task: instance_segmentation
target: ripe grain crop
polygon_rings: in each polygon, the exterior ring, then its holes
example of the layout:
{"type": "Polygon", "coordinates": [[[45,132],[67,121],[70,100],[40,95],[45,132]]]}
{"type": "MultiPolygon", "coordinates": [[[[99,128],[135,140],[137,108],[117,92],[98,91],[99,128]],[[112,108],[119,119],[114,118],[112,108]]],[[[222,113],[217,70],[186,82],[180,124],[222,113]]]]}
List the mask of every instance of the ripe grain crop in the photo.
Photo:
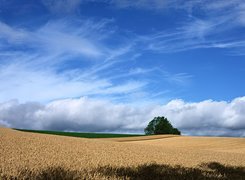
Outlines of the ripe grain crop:
{"type": "Polygon", "coordinates": [[[117,137],[115,140],[92,139],[58,136],[23,132],[5,128],[0,128],[0,176],[3,180],[12,178],[23,179],[27,177],[34,177],[31,179],[51,179],[50,176],[54,179],[60,179],[60,177],[68,179],[80,179],[82,176],[88,179],[102,179],[108,177],[118,179],[118,178],[127,179],[141,179],[147,176],[144,172],[148,172],[148,176],[153,176],[159,177],[163,175],[167,177],[171,175],[177,179],[184,175],[190,177],[201,177],[206,173],[208,178],[217,178],[221,176],[231,177],[221,172],[226,171],[234,175],[238,175],[242,178],[245,173],[244,169],[245,163],[245,138],[223,138],[201,137],[192,137],[176,136],[158,139],[145,140],[141,140],[138,138],[136,142],[129,138],[128,142],[120,142],[117,137]],[[210,169],[215,168],[218,170],[203,172],[200,169],[200,164],[205,163],[210,169]],[[214,161],[218,163],[209,163],[214,161]]]}

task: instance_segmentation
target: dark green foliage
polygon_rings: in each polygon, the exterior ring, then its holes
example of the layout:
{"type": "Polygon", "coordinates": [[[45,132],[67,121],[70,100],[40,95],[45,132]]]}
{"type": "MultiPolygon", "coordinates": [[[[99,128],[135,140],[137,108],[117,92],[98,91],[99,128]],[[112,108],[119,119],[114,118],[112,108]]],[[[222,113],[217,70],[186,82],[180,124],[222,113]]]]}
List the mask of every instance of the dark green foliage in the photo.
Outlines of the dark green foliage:
{"type": "Polygon", "coordinates": [[[114,134],[106,133],[108,134],[102,133],[88,133],[72,132],[55,131],[38,130],[34,130],[18,129],[14,129],[17,130],[27,132],[37,133],[50,134],[54,135],[69,136],[74,137],[91,138],[109,138],[126,137],[132,137],[139,136],[143,136],[145,135],[129,134],[114,134]]]}
{"type": "Polygon", "coordinates": [[[181,133],[177,128],[173,128],[173,134],[180,135],[181,135],[181,133]]]}
{"type": "Polygon", "coordinates": [[[150,121],[148,125],[144,130],[146,135],[157,134],[174,134],[179,135],[182,133],[176,128],[174,128],[168,120],[167,118],[163,117],[156,117],[151,121],[150,121]]]}

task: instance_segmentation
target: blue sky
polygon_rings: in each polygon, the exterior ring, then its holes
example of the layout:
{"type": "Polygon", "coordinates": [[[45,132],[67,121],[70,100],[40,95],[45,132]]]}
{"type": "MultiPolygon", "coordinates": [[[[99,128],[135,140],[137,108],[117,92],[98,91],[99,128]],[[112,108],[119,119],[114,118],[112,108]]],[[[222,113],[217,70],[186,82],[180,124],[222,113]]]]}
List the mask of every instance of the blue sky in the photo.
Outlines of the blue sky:
{"type": "MultiPolygon", "coordinates": [[[[143,127],[147,120],[137,121],[135,116],[146,107],[168,107],[169,104],[183,102],[183,108],[190,105],[195,108],[204,102],[208,102],[212,104],[223,103],[232,108],[232,112],[224,111],[234,118],[239,116],[239,120],[235,120],[226,124],[227,120],[221,117],[220,121],[222,125],[216,126],[217,119],[210,121],[211,112],[201,109],[204,117],[187,117],[191,119],[195,118],[198,124],[207,120],[214,128],[213,134],[222,135],[244,125],[243,113],[245,113],[244,103],[245,82],[244,78],[245,74],[245,3],[241,0],[219,0],[215,1],[207,0],[202,1],[196,0],[138,0],[134,1],[124,0],[58,0],[25,0],[21,1],[13,0],[0,0],[0,100],[4,114],[9,114],[13,106],[19,108],[25,105],[26,113],[22,116],[28,119],[27,115],[29,111],[37,116],[38,112],[51,106],[69,100],[73,102],[90,101],[95,104],[100,103],[109,103],[113,108],[118,106],[132,109],[127,122],[136,122],[143,127]],[[234,109],[233,101],[237,103],[237,100],[242,102],[238,109],[234,109]],[[43,108],[33,109],[34,102],[43,108]],[[9,109],[6,113],[6,105],[9,109]]],[[[78,127],[86,127],[92,131],[141,131],[136,128],[127,128],[120,123],[125,120],[123,112],[114,128],[105,127],[92,130],[91,116],[79,120],[73,117],[66,118],[84,122],[78,127]]],[[[21,123],[14,124],[9,116],[3,115],[0,119],[0,123],[7,126],[27,127],[21,123]]],[[[177,115],[170,114],[174,124],[181,128],[192,129],[177,120],[177,115]]],[[[38,123],[30,127],[40,128],[57,129],[55,125],[44,127],[38,123]]],[[[191,134],[212,134],[204,129],[191,134]]],[[[166,115],[168,111],[158,110],[162,113],[153,113],[149,118],[155,115],[166,115]]],[[[80,103],[77,111],[83,114],[91,111],[82,112],[83,107],[80,103]]],[[[74,130],[74,127],[66,128],[62,126],[61,130],[74,130]]],[[[105,123],[108,115],[104,114],[101,118],[105,123]]],[[[244,136],[243,132],[233,135],[244,136]]],[[[42,120],[32,117],[36,122],[42,120]]],[[[206,105],[209,110],[213,105],[206,105]]]]}

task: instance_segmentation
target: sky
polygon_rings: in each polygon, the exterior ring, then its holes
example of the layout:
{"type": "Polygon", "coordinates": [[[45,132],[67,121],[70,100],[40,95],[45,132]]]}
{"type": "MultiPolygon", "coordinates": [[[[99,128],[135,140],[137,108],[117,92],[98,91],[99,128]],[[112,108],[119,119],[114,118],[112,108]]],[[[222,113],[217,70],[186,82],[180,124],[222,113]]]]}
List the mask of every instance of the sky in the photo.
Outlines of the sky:
{"type": "Polygon", "coordinates": [[[236,136],[245,137],[245,5],[245,1],[241,0],[128,0],[15,0],[0,0],[0,125],[13,128],[58,130],[67,131],[102,132],[142,133],[148,122],[156,116],[164,116],[185,135],[226,136],[236,136]]]}

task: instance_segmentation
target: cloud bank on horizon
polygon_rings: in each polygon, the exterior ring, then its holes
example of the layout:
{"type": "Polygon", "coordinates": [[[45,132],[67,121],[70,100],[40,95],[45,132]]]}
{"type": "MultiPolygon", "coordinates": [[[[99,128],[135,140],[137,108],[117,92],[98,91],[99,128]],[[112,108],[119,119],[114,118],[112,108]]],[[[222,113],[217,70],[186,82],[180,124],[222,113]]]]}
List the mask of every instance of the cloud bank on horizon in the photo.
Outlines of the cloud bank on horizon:
{"type": "Polygon", "coordinates": [[[245,77],[245,2],[241,0],[219,0],[215,1],[207,0],[202,1],[190,0],[137,0],[133,1],[125,0],[50,0],[34,1],[0,0],[0,124],[8,127],[75,131],[140,132],[154,116],[166,116],[179,128],[186,134],[195,135],[212,135],[245,136],[245,112],[244,107],[245,77]]]}
{"type": "Polygon", "coordinates": [[[143,133],[143,130],[147,125],[150,120],[157,116],[166,116],[171,122],[175,126],[181,130],[184,135],[202,135],[225,136],[245,136],[245,123],[244,119],[245,109],[245,97],[240,97],[235,99],[230,102],[222,101],[216,101],[208,100],[196,103],[185,102],[182,100],[173,100],[165,105],[155,105],[139,107],[128,104],[117,104],[104,100],[97,100],[84,97],[77,99],[69,99],[57,100],[44,105],[37,103],[19,103],[18,101],[14,100],[0,104],[0,124],[9,127],[14,127],[32,129],[47,129],[67,131],[104,132],[118,132],[143,133]]]}

